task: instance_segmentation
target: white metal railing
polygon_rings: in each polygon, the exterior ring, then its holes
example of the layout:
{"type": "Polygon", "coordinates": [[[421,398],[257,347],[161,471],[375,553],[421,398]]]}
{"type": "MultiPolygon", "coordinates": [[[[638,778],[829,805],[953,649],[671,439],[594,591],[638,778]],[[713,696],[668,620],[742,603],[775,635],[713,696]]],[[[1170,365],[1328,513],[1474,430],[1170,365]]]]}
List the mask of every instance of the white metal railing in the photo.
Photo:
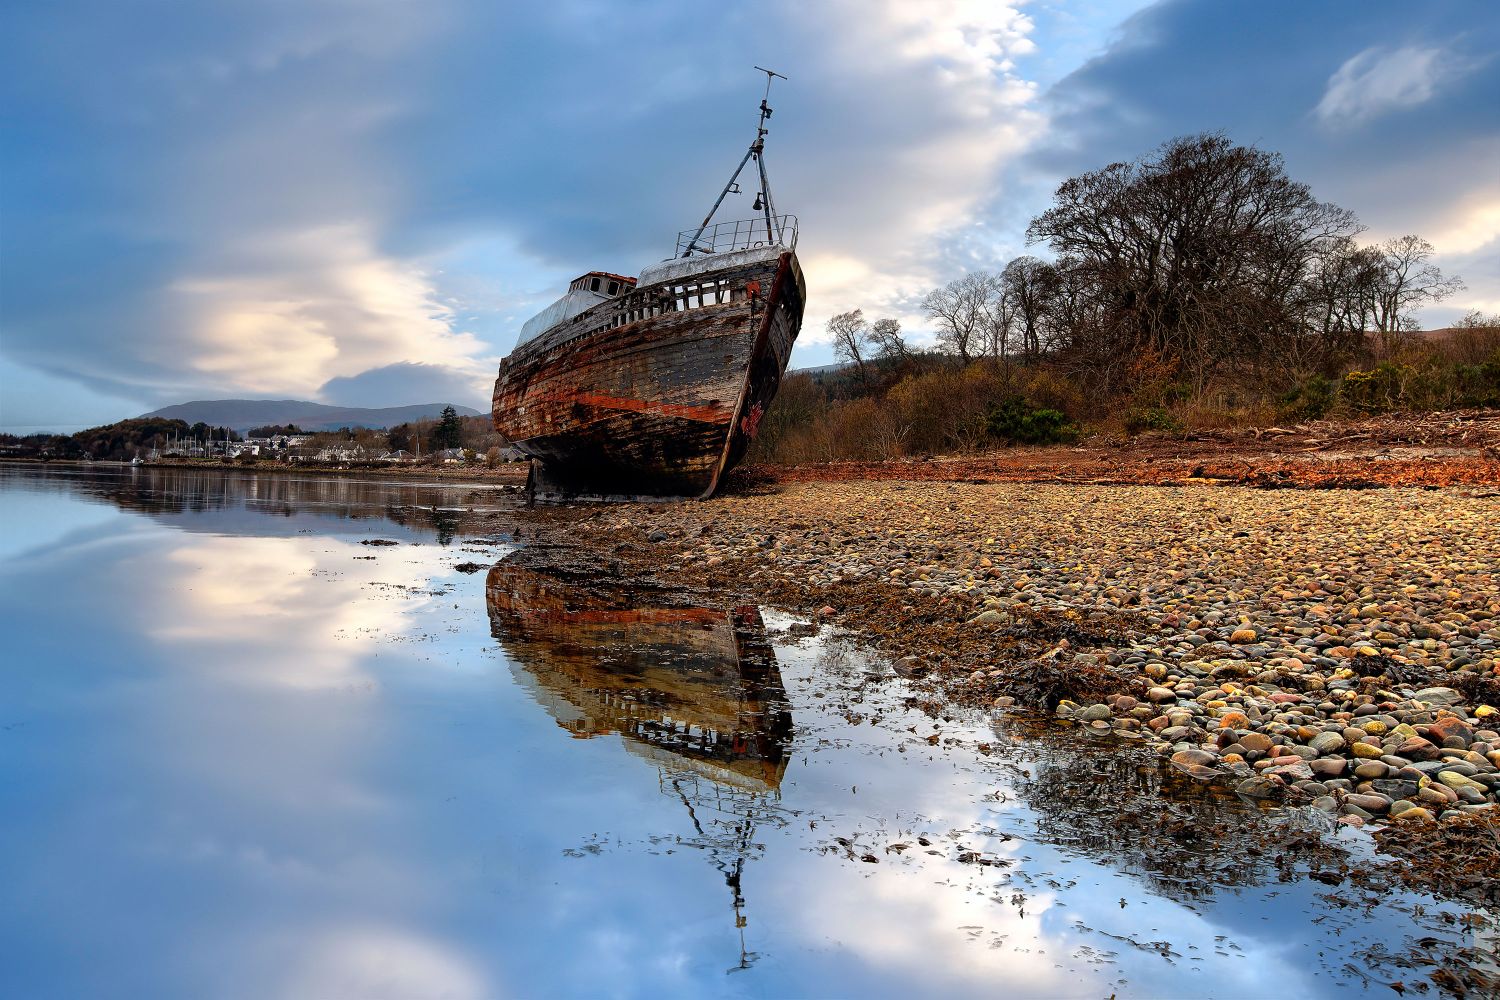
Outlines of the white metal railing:
{"type": "Polygon", "coordinates": [[[676,256],[680,258],[694,253],[713,254],[777,245],[795,249],[797,239],[798,221],[795,215],[772,216],[770,231],[765,217],[745,220],[728,221],[712,225],[702,230],[685,230],[678,233],[676,256]]]}

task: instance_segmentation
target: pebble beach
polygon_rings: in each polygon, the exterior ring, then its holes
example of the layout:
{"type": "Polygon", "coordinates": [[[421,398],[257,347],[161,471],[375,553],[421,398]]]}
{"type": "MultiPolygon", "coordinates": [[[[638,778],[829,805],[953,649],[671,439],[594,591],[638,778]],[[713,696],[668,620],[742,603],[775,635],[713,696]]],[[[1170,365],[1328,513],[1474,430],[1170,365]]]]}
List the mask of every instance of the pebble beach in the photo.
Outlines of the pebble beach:
{"type": "Polygon", "coordinates": [[[1310,805],[1352,825],[1399,820],[1438,822],[1495,810],[1500,772],[1500,498],[1487,489],[1270,490],[1223,486],[1158,487],[860,481],[793,483],[702,503],[611,508],[563,519],[569,536],[608,550],[630,570],[707,583],[803,609],[864,636],[936,697],[998,711],[1041,710],[1092,735],[1146,743],[1181,771],[1259,802],[1310,805]],[[1070,696],[1036,697],[1038,675],[1063,678],[1050,689],[1070,696]]]}

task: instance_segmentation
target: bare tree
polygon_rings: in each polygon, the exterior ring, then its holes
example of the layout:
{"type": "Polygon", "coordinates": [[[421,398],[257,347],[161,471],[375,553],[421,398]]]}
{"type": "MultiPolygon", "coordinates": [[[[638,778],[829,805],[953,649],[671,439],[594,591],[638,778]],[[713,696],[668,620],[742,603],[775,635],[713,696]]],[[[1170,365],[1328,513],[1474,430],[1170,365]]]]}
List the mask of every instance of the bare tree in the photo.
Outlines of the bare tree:
{"type": "Polygon", "coordinates": [[[924,301],[925,312],[938,323],[938,341],[957,355],[966,365],[974,355],[983,351],[985,331],[992,319],[992,299],[996,290],[996,281],[993,275],[982,272],[971,273],[929,293],[924,301]]]}
{"type": "Polygon", "coordinates": [[[835,358],[855,364],[862,380],[866,378],[865,357],[869,352],[871,340],[871,331],[863,316],[861,308],[835,315],[827,321],[826,330],[832,335],[835,358]]]}
{"type": "Polygon", "coordinates": [[[1389,335],[1412,326],[1411,310],[1425,304],[1440,301],[1465,287],[1459,278],[1445,278],[1440,269],[1429,262],[1436,250],[1429,242],[1415,235],[1407,235],[1392,239],[1373,249],[1380,261],[1380,272],[1372,288],[1369,305],[1370,317],[1377,332],[1389,335]]]}
{"type": "Polygon", "coordinates": [[[1301,286],[1304,337],[1285,350],[1284,367],[1298,380],[1320,368],[1334,368],[1364,346],[1365,331],[1370,328],[1372,297],[1383,266],[1380,254],[1371,248],[1358,246],[1354,240],[1348,237],[1328,242],[1319,257],[1310,267],[1301,286]]]}
{"type": "Polygon", "coordinates": [[[875,321],[871,327],[871,339],[878,357],[888,361],[903,361],[910,356],[910,351],[902,335],[900,321],[894,318],[883,318],[875,321]]]}
{"type": "Polygon", "coordinates": [[[1043,349],[1043,328],[1062,283],[1055,267],[1032,256],[1024,256],[1011,261],[1001,273],[1001,283],[1005,296],[1009,301],[1022,335],[1022,349],[1026,356],[1033,359],[1039,357],[1043,349]]]}
{"type": "Polygon", "coordinates": [[[1485,315],[1476,310],[1472,310],[1453,325],[1454,329],[1446,345],[1448,355],[1463,364],[1481,365],[1487,360],[1500,355],[1500,314],[1485,315]]]}
{"type": "Polygon", "coordinates": [[[1015,331],[1017,315],[1014,299],[998,276],[994,276],[982,334],[983,354],[1005,361],[1009,355],[1012,336],[1015,331]]]}

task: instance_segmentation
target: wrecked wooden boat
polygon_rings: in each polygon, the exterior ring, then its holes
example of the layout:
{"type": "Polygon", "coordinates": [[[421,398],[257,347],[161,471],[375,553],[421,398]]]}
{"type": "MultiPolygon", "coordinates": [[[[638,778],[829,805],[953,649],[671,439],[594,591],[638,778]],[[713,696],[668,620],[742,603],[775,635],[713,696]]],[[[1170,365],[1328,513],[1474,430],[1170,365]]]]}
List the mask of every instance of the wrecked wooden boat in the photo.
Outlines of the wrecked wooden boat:
{"type": "Polygon", "coordinates": [[[796,253],[797,219],[776,213],[764,159],[770,74],[755,139],[701,225],[679,233],[674,256],[632,277],[591,270],[572,281],[565,295],[524,325],[514,351],[501,362],[493,396],[493,421],[496,429],[532,460],[528,492],[531,499],[711,496],[748,448],[782,380],[803,316],[805,284],[796,253]],[[753,220],[713,223],[727,197],[741,193],[738,179],[752,161],[759,181],[753,220]]]}

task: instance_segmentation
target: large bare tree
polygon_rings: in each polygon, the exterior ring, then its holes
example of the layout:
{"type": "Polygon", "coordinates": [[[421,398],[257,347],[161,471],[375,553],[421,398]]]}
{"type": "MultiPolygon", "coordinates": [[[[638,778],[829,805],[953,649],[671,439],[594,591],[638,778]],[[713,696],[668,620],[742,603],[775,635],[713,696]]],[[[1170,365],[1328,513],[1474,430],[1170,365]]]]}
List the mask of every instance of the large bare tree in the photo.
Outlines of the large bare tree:
{"type": "Polygon", "coordinates": [[[1351,212],[1317,200],[1306,186],[1287,178],[1279,155],[1233,144],[1220,134],[1174,139],[1139,161],[1113,164],[1062,183],[1052,206],[1031,222],[1028,241],[1048,243],[1058,256],[1057,266],[1092,303],[1088,312],[1101,328],[1088,332],[1107,355],[1146,355],[1166,359],[1196,379],[1252,362],[1285,338],[1301,336],[1305,315],[1302,300],[1303,283],[1331,246],[1361,231],[1351,212]]]}
{"type": "Polygon", "coordinates": [[[993,318],[993,299],[997,290],[997,281],[993,275],[983,272],[973,272],[930,292],[923,302],[928,316],[936,321],[939,343],[957,355],[965,365],[976,355],[984,353],[986,333],[993,318]]]}
{"type": "Polygon", "coordinates": [[[835,358],[855,364],[861,380],[866,378],[865,358],[869,353],[871,332],[860,308],[836,315],[827,321],[825,329],[832,336],[835,358]]]}
{"type": "Polygon", "coordinates": [[[1023,352],[1029,359],[1039,357],[1043,350],[1043,330],[1052,311],[1054,300],[1061,290],[1061,281],[1056,267],[1032,256],[1023,256],[1009,262],[1000,275],[1002,292],[1009,301],[1021,334],[1023,352]]]}
{"type": "Polygon", "coordinates": [[[910,355],[909,349],[902,335],[900,321],[894,318],[880,318],[871,325],[871,339],[878,357],[887,361],[901,361],[907,359],[910,355]]]}
{"type": "Polygon", "coordinates": [[[1444,299],[1465,287],[1457,277],[1447,277],[1430,261],[1436,250],[1431,243],[1415,235],[1407,235],[1391,239],[1372,249],[1379,262],[1377,274],[1369,289],[1369,309],[1371,322],[1377,332],[1388,335],[1414,326],[1410,310],[1444,299]]]}

